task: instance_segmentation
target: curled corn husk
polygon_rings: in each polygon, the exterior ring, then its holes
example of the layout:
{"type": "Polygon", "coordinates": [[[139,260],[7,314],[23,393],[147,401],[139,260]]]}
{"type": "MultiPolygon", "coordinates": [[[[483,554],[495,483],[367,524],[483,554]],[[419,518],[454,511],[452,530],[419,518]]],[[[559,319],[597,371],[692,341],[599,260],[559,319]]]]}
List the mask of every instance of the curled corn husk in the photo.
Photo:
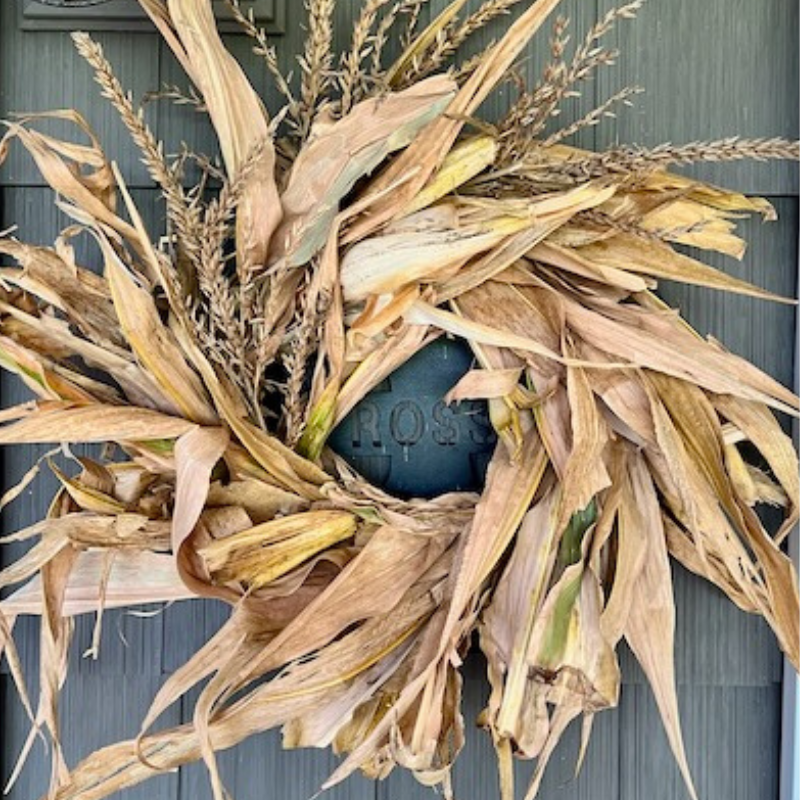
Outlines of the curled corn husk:
{"type": "Polygon", "coordinates": [[[213,577],[221,582],[240,581],[253,588],[264,586],[280,577],[321,551],[352,537],[356,530],[356,519],[354,515],[341,512],[312,511],[277,519],[213,542],[199,551],[213,577]]]}

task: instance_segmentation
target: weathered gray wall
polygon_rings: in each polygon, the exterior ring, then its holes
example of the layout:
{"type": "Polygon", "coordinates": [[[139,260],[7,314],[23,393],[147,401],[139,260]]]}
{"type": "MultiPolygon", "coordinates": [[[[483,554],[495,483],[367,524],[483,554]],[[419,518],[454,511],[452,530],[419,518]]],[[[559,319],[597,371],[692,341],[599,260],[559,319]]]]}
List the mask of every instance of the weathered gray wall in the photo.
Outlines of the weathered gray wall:
{"type": "MultiPolygon", "coordinates": [[[[633,109],[578,138],[583,146],[707,139],[730,134],[798,136],[797,0],[650,0],[637,22],[624,24],[616,35],[624,57],[590,86],[567,119],[626,84],[648,87],[633,109]]],[[[759,620],[741,615],[715,591],[676,568],[678,615],[677,667],[686,742],[699,793],[704,800],[772,800],[777,797],[781,662],[772,636],[759,620]]],[[[175,669],[223,620],[224,608],[193,603],[145,620],[119,614],[107,614],[101,662],[80,659],[91,638],[91,621],[80,622],[63,712],[64,738],[73,759],[104,743],[132,735],[163,676],[175,669]]],[[[577,738],[574,730],[552,761],[542,796],[550,800],[684,800],[687,796],[672,761],[648,688],[629,654],[623,654],[624,685],[620,709],[600,716],[581,776],[572,780],[577,738]]],[[[53,32],[22,33],[17,29],[16,0],[0,3],[0,114],[73,106],[85,112],[136,191],[136,198],[154,231],[163,223],[158,197],[114,113],[98,97],[89,71],[74,53],[67,35],[53,32]]],[[[752,247],[742,263],[719,260],[732,273],[784,294],[796,293],[798,169],[770,164],[711,166],[697,170],[706,178],[771,197],[782,219],[768,226],[752,220],[743,226],[752,247]]],[[[789,385],[792,381],[794,312],[790,308],[665,285],[662,292],[702,331],[712,333],[789,385]]],[[[300,800],[311,796],[335,763],[327,753],[282,753],[277,734],[256,738],[222,757],[226,782],[238,800],[300,800]]],[[[24,239],[49,242],[60,221],[49,194],[28,157],[14,154],[0,174],[0,229],[16,222],[24,239]]],[[[98,34],[123,83],[138,95],[166,81],[184,84],[175,65],[154,34],[98,34]]],[[[455,773],[456,794],[463,800],[488,800],[496,795],[494,761],[487,741],[475,732],[455,773]]],[[[173,148],[185,139],[200,150],[214,147],[210,133],[198,115],[161,105],[150,110],[154,129],[173,148]]],[[[7,676],[0,674],[0,768],[6,777],[25,735],[25,721],[7,676]]],[[[126,793],[125,797],[193,800],[210,796],[202,769],[193,766],[126,793]]],[[[331,793],[331,798],[397,800],[431,795],[399,772],[377,787],[357,777],[331,793]]],[[[54,487],[45,477],[3,515],[3,530],[19,528],[42,515],[54,487]]],[[[34,799],[45,786],[44,755],[39,750],[11,795],[12,800],[34,799]]],[[[578,35],[613,0],[563,0],[578,35]]],[[[275,39],[283,65],[301,45],[300,2],[288,0],[291,11],[286,34],[275,39]]],[[[244,37],[230,39],[260,92],[272,99],[269,82],[244,37]]],[[[466,716],[473,720],[486,696],[477,657],[467,669],[466,716]]],[[[11,485],[33,459],[33,447],[3,454],[3,484],[11,485]]],[[[23,658],[29,675],[36,675],[36,626],[25,623],[19,628],[23,658]]],[[[340,0],[339,31],[344,42],[356,0],[340,0]]],[[[546,53],[546,37],[540,37],[525,68],[532,73],[546,53]]],[[[12,380],[1,383],[4,406],[24,397],[12,380]]],[[[188,714],[189,704],[165,716],[166,725],[188,714]]],[[[485,111],[496,114],[508,99],[501,93],[485,111]]],[[[432,0],[431,9],[443,8],[444,0],[432,0]]]]}

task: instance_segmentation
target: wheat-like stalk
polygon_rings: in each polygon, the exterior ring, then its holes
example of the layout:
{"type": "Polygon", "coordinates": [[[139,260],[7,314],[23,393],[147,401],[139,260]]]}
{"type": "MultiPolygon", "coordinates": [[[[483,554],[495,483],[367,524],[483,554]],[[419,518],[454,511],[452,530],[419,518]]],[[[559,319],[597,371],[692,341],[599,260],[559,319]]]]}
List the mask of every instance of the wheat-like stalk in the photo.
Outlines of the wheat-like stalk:
{"type": "Polygon", "coordinates": [[[522,0],[486,0],[478,9],[465,19],[463,23],[454,30],[451,38],[457,47],[475,33],[485,27],[498,17],[509,13],[514,6],[522,0]]]}
{"type": "Polygon", "coordinates": [[[605,117],[613,117],[612,108],[620,103],[628,106],[632,105],[629,98],[644,91],[641,87],[626,87],[613,95],[600,105],[569,125],[560,129],[544,140],[541,146],[545,148],[550,147],[572,136],[584,128],[595,126],[605,117]]]}
{"type": "MultiPolygon", "coordinates": [[[[590,79],[600,67],[614,65],[619,54],[618,49],[601,47],[599,43],[615,26],[618,21],[633,19],[644,4],[645,0],[634,0],[634,2],[612,9],[590,29],[576,49],[569,63],[564,62],[564,53],[568,40],[565,35],[566,21],[562,19],[557,20],[551,42],[552,58],[546,69],[542,80],[532,92],[522,94],[519,100],[499,126],[505,138],[498,162],[507,164],[522,156],[529,145],[530,140],[538,136],[552,118],[558,115],[563,100],[581,95],[575,85],[590,79]]],[[[608,107],[601,107],[578,121],[579,129],[598,120],[593,113],[604,114],[608,107]]],[[[570,132],[561,136],[561,140],[577,130],[570,125],[570,132]]]]}
{"type": "Polygon", "coordinates": [[[309,362],[317,350],[320,328],[320,312],[310,301],[308,289],[308,277],[300,293],[299,321],[292,339],[291,347],[284,361],[288,376],[285,389],[284,410],[284,418],[286,430],[286,440],[290,447],[295,447],[300,440],[304,429],[305,411],[303,400],[303,390],[309,362]]]}
{"type": "Polygon", "coordinates": [[[430,2],[430,0],[409,0],[404,4],[404,8],[399,12],[407,15],[406,23],[402,32],[399,37],[400,43],[403,48],[407,47],[411,42],[415,36],[422,8],[430,2]]]}
{"type": "Polygon", "coordinates": [[[419,0],[398,0],[383,15],[376,27],[375,33],[372,39],[370,59],[371,65],[368,76],[373,83],[379,83],[384,73],[382,61],[383,53],[393,28],[402,14],[409,13],[411,9],[420,7],[419,0]]]}
{"type": "Polygon", "coordinates": [[[309,28],[303,54],[299,61],[301,68],[301,91],[300,128],[302,139],[307,136],[314,117],[330,83],[333,60],[332,44],[333,34],[333,15],[336,5],[335,0],[307,0],[309,28]]]}
{"type": "Polygon", "coordinates": [[[635,179],[647,173],[676,164],[686,165],[701,162],[716,162],[742,160],[800,160],[800,142],[779,138],[755,138],[751,139],[733,137],[712,141],[694,142],[679,146],[668,143],[651,148],[632,147],[628,146],[617,148],[582,159],[565,162],[559,165],[548,164],[547,169],[580,180],[616,175],[630,176],[635,179]]]}
{"type": "Polygon", "coordinates": [[[552,106],[548,111],[547,107],[558,88],[564,84],[567,68],[564,56],[569,39],[567,31],[570,23],[569,18],[560,16],[555,19],[550,40],[550,60],[545,68],[543,78],[533,91],[527,91],[520,78],[520,96],[497,126],[502,140],[499,162],[508,163],[515,159],[519,151],[524,149],[526,141],[533,135],[528,128],[540,117],[552,114],[552,106]]]}
{"type": "Polygon", "coordinates": [[[389,0],[366,0],[354,25],[350,49],[341,59],[341,73],[339,77],[339,83],[341,91],[341,115],[346,114],[355,102],[362,97],[366,74],[362,67],[363,62],[368,55],[371,44],[370,36],[380,10],[389,0]]]}
{"type": "MultiPolygon", "coordinates": [[[[644,4],[645,0],[635,0],[627,5],[612,9],[597,23],[589,31],[577,49],[568,68],[561,72],[562,80],[553,85],[552,94],[545,106],[547,114],[535,120],[533,136],[539,132],[549,117],[553,115],[559,104],[573,89],[576,84],[590,78],[599,67],[613,65],[620,52],[615,48],[603,48],[598,45],[601,39],[611,32],[619,20],[633,20],[644,4]],[[536,123],[542,125],[536,130],[536,123]]],[[[523,120],[523,124],[530,125],[531,121],[523,120]]]]}
{"type": "MultiPolygon", "coordinates": [[[[242,294],[233,284],[233,278],[227,275],[226,268],[229,258],[225,253],[225,243],[232,235],[232,222],[236,208],[263,154],[268,139],[261,139],[248,153],[235,176],[223,184],[218,197],[208,204],[203,221],[203,229],[200,241],[200,260],[197,275],[201,296],[198,307],[207,323],[207,336],[202,343],[208,355],[218,362],[224,362],[245,396],[252,396],[254,377],[246,357],[250,350],[247,332],[246,310],[242,306],[242,294]]],[[[246,264],[238,272],[247,278],[249,272],[246,264]]]]}
{"type": "Polygon", "coordinates": [[[432,47],[427,54],[423,56],[409,73],[406,82],[412,82],[428,75],[440,68],[469,38],[489,24],[498,17],[509,13],[521,0],[485,0],[479,8],[459,24],[456,20],[437,37],[432,47]]]}
{"type": "Polygon", "coordinates": [[[199,240],[200,222],[198,209],[187,201],[184,190],[174,171],[170,169],[164,156],[163,147],[145,121],[143,109],[136,109],[130,93],[125,91],[116,76],[110,63],[105,57],[102,47],[83,31],[71,34],[78,52],[94,69],[96,81],[101,88],[102,95],[111,102],[141,153],[145,164],[151,177],[161,188],[166,200],[168,215],[183,249],[192,263],[197,265],[199,256],[197,246],[199,240]]]}
{"type": "Polygon", "coordinates": [[[266,32],[263,27],[259,27],[256,23],[252,8],[245,12],[241,7],[241,0],[224,0],[234,19],[244,32],[254,40],[253,52],[263,60],[269,73],[274,81],[275,87],[285,99],[289,117],[297,122],[299,110],[298,102],[290,85],[290,76],[286,76],[280,68],[277,59],[275,48],[269,44],[266,32]]]}

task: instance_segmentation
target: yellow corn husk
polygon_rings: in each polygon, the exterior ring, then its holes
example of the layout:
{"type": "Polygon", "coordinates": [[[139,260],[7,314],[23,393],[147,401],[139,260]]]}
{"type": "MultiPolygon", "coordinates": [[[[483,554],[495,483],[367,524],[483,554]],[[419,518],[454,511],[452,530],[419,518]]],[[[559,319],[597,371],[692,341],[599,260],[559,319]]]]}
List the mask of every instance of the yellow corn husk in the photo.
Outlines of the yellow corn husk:
{"type": "Polygon", "coordinates": [[[497,143],[493,136],[487,135],[479,135],[459,143],[445,158],[439,170],[410,203],[404,211],[404,215],[411,214],[429,206],[452,192],[482,172],[494,162],[497,151],[497,143]]]}
{"type": "Polygon", "coordinates": [[[125,513],[126,509],[125,505],[107,494],[89,486],[84,485],[79,479],[72,479],[67,477],[54,463],[50,463],[50,468],[68,493],[81,509],[99,514],[118,515],[125,513]]]}
{"type": "Polygon", "coordinates": [[[265,586],[327,548],[352,537],[357,527],[356,516],[347,512],[329,511],[311,511],[274,520],[215,541],[199,551],[213,577],[220,582],[241,581],[253,589],[265,586]]]}

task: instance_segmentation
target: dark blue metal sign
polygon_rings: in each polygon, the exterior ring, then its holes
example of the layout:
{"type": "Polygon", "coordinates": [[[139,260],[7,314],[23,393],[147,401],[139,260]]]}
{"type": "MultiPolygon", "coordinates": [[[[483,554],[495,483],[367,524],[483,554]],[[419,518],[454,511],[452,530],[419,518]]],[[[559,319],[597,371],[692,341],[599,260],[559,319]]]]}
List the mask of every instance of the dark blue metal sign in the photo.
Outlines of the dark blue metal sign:
{"type": "Polygon", "coordinates": [[[450,491],[480,490],[497,439],[489,421],[487,404],[482,401],[469,401],[448,405],[444,401],[445,395],[472,366],[473,356],[467,344],[442,337],[424,349],[395,372],[358,404],[336,429],[330,440],[330,446],[369,481],[400,497],[432,497],[450,491]]]}

